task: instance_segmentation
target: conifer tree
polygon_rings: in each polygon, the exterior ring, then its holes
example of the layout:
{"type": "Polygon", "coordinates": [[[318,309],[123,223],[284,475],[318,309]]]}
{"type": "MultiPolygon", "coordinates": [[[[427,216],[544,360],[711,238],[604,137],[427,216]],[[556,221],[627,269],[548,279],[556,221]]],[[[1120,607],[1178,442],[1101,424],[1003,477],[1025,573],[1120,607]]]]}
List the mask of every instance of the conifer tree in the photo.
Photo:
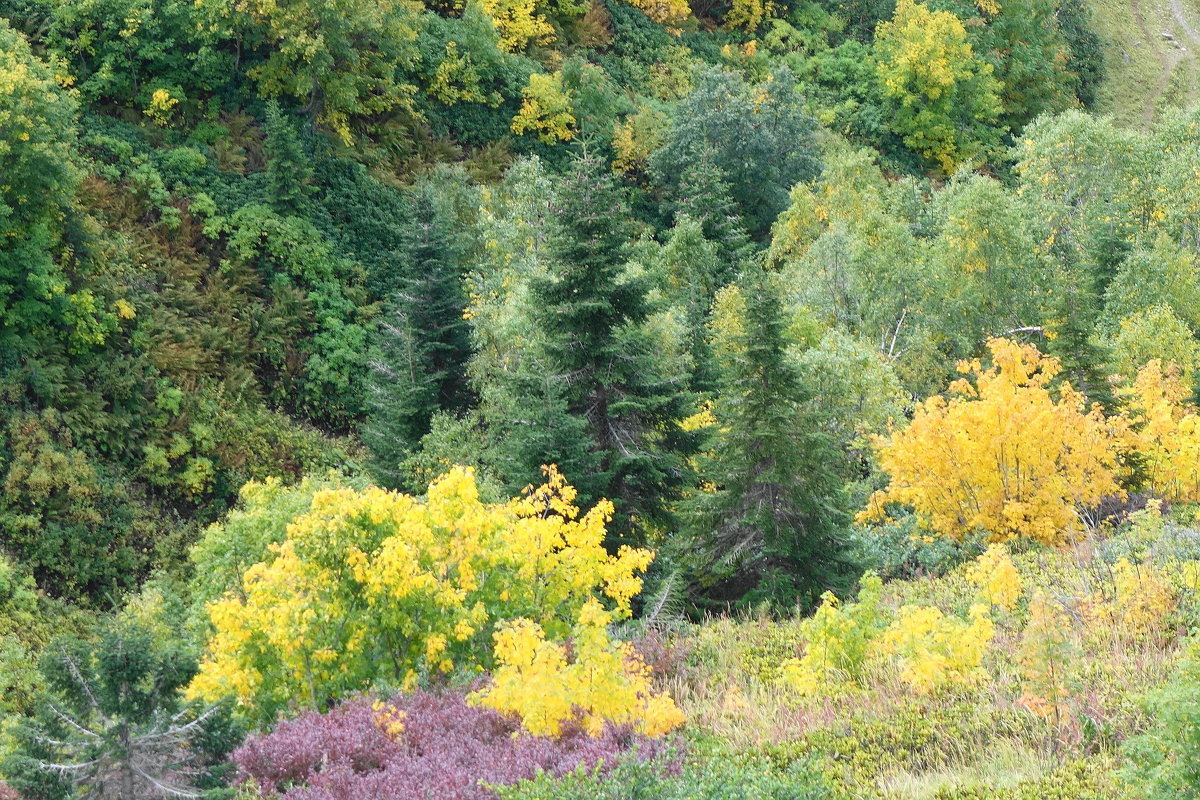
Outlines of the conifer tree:
{"type": "Polygon", "coordinates": [[[268,156],[266,174],[268,195],[274,210],[281,214],[300,214],[311,191],[313,175],[312,160],[306,152],[294,123],[281,109],[277,101],[272,100],[266,106],[266,137],[264,148],[268,156]]]}
{"type": "MultiPolygon", "coordinates": [[[[525,359],[519,374],[509,377],[510,386],[545,397],[548,390],[558,394],[562,405],[528,396],[522,400],[529,407],[553,408],[584,422],[587,450],[528,452],[539,444],[538,437],[508,443],[508,448],[526,449],[526,456],[509,455],[510,461],[556,463],[579,489],[584,505],[604,496],[615,502],[618,518],[612,527],[619,537],[666,521],[667,506],[686,481],[685,454],[691,437],[677,423],[688,415],[689,396],[684,390],[685,374],[663,363],[644,327],[652,309],[646,300],[644,283],[625,274],[625,256],[631,230],[625,199],[602,161],[586,151],[566,178],[553,218],[549,247],[553,262],[548,273],[530,280],[532,315],[538,331],[537,356],[525,359]]],[[[559,430],[570,429],[568,422],[560,418],[559,430]]],[[[537,476],[527,475],[518,480],[529,482],[537,476]]]]}
{"type": "Polygon", "coordinates": [[[184,704],[178,691],[194,677],[198,664],[185,647],[163,645],[140,623],[113,622],[105,627],[94,641],[67,639],[52,644],[41,668],[47,689],[36,703],[37,715],[15,727],[16,745],[2,764],[5,774],[23,798],[31,800],[64,800],[84,796],[98,800],[137,800],[166,797],[200,797],[204,791],[220,787],[226,751],[237,740],[225,705],[184,704]]]}
{"type": "Polygon", "coordinates": [[[702,478],[715,488],[699,493],[688,502],[691,560],[711,600],[753,603],[767,601],[779,607],[810,603],[826,589],[843,587],[851,577],[851,564],[842,534],[849,521],[841,502],[841,480],[834,470],[840,459],[835,444],[805,407],[806,391],[785,354],[786,344],[781,302],[769,274],[750,266],[739,281],[721,293],[714,319],[715,345],[724,370],[723,387],[714,409],[716,432],[702,478]]]}
{"type": "Polygon", "coordinates": [[[688,166],[680,177],[678,197],[674,205],[677,226],[681,217],[688,216],[700,223],[705,238],[720,245],[725,270],[718,277],[721,286],[729,282],[737,273],[741,260],[747,257],[752,250],[744,222],[731,196],[728,183],[721,168],[716,164],[711,150],[704,150],[698,160],[688,166]]]}
{"type": "Polygon", "coordinates": [[[462,313],[467,303],[462,283],[463,237],[456,228],[452,207],[431,178],[415,187],[411,200],[413,215],[405,236],[408,257],[398,282],[398,290],[390,297],[376,337],[369,402],[370,413],[362,435],[372,452],[375,477],[387,485],[398,486],[400,463],[429,429],[430,420],[437,410],[459,412],[469,407],[471,395],[465,369],[471,353],[470,332],[462,313]]]}
{"type": "Polygon", "coordinates": [[[687,215],[680,215],[658,254],[657,264],[666,292],[685,325],[686,348],[691,358],[690,387],[702,394],[716,389],[716,377],[708,333],[708,318],[714,296],[728,281],[731,268],[719,244],[705,237],[701,222],[687,215]]]}

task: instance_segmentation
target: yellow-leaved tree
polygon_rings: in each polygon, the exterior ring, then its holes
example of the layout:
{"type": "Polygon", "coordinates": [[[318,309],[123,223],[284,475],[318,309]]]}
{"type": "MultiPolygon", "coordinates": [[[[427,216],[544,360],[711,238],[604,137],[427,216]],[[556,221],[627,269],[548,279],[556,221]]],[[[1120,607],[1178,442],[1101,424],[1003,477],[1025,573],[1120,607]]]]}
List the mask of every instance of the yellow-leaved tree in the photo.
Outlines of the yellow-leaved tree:
{"type": "Polygon", "coordinates": [[[993,365],[985,370],[978,360],[958,364],[959,370],[971,376],[952,383],[949,398],[937,394],[919,405],[909,427],[876,440],[880,464],[890,477],[889,487],[874,494],[860,521],[882,518],[889,503],[911,506],[928,529],[955,539],[980,529],[996,541],[1023,535],[1052,545],[1064,541],[1080,528],[1079,508],[1122,493],[1115,472],[1125,427],[1120,419],[1106,419],[1098,407],[1086,408],[1084,396],[1064,383],[1054,396],[1049,386],[1061,368],[1057,359],[1040,354],[1035,347],[1001,338],[988,341],[993,365]]]}
{"type": "MultiPolygon", "coordinates": [[[[430,485],[426,500],[378,488],[326,488],[315,491],[306,509],[292,519],[281,542],[270,546],[268,557],[245,570],[242,586],[208,605],[211,632],[200,670],[189,689],[190,696],[214,700],[232,696],[247,716],[264,722],[290,706],[319,708],[329,701],[377,684],[411,686],[424,675],[460,671],[470,674],[493,666],[493,651],[502,665],[512,668],[521,649],[519,632],[534,632],[554,643],[577,637],[576,663],[605,666],[605,697],[597,698],[601,687],[576,676],[562,683],[569,691],[551,715],[528,695],[523,703],[505,699],[503,668],[491,703],[528,717],[531,729],[548,733],[580,711],[592,731],[600,720],[634,721],[647,731],[660,732],[679,723],[671,698],[650,692],[643,665],[626,646],[609,641],[607,622],[627,617],[653,553],[625,546],[612,556],[602,546],[613,506],[604,500],[582,516],[574,505],[575,491],[552,466],[545,484],[510,502],[482,503],[472,470],[457,467],[430,485]]],[[[274,492],[244,492],[249,504],[258,496],[269,502],[274,492]]]]}
{"type": "Polygon", "coordinates": [[[561,70],[552,74],[534,73],[530,75],[528,84],[523,90],[522,104],[510,127],[516,134],[533,133],[543,142],[547,144],[570,140],[577,133],[577,121],[572,108],[570,93],[563,87],[561,70]]]}
{"type": "Polygon", "coordinates": [[[890,114],[889,125],[911,149],[950,175],[964,161],[983,155],[998,142],[997,121],[1001,112],[1000,86],[991,64],[976,55],[964,23],[952,12],[930,9],[926,4],[909,0],[898,0],[892,20],[881,22],[876,30],[874,48],[880,92],[890,114]]]}
{"type": "Polygon", "coordinates": [[[473,702],[520,715],[527,730],[538,735],[558,735],[564,723],[582,713],[582,726],[590,735],[600,734],[606,722],[634,724],[641,733],[659,737],[683,723],[684,717],[669,696],[652,692],[649,682],[650,670],[627,643],[612,644],[606,630],[614,615],[593,599],[583,605],[571,640],[573,657],[568,659],[567,647],[546,639],[544,630],[526,618],[502,625],[495,635],[497,667],[491,686],[469,698],[473,702]]]}
{"type": "Polygon", "coordinates": [[[482,0],[482,6],[485,12],[491,19],[500,38],[500,47],[507,52],[522,52],[531,44],[547,44],[554,40],[554,27],[548,20],[535,0],[482,0]]]}
{"type": "Polygon", "coordinates": [[[1131,437],[1133,448],[1141,455],[1148,483],[1155,492],[1174,502],[1200,502],[1200,412],[1186,400],[1190,393],[1182,380],[1180,368],[1173,364],[1164,366],[1158,359],[1153,359],[1140,369],[1129,394],[1128,402],[1134,427],[1131,437]]]}

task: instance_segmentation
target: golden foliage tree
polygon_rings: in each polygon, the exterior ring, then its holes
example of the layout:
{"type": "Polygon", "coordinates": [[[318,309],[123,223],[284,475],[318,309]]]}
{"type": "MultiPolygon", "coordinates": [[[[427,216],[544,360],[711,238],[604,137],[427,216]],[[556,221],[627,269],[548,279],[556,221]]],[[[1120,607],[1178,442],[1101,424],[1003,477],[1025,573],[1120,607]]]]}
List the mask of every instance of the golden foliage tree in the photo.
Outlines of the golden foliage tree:
{"type": "Polygon", "coordinates": [[[1058,360],[1040,354],[1035,347],[1000,338],[988,341],[993,365],[985,370],[978,361],[959,363],[959,370],[972,376],[952,383],[949,397],[933,396],[918,407],[910,427],[876,440],[881,467],[890,475],[890,486],[874,495],[860,519],[881,518],[888,503],[910,505],[931,530],[955,539],[981,529],[997,540],[1023,535],[1047,543],[1059,543],[1079,529],[1078,508],[1121,493],[1115,474],[1122,425],[1106,419],[1097,407],[1087,410],[1083,396],[1065,383],[1054,398],[1048,386],[1061,369],[1058,360]]]}
{"type": "MultiPolygon", "coordinates": [[[[381,489],[331,488],[315,492],[308,508],[289,523],[284,541],[271,547],[271,556],[246,570],[241,588],[208,605],[211,633],[199,674],[190,686],[190,695],[214,700],[232,695],[249,716],[267,720],[291,703],[311,708],[379,682],[412,686],[421,676],[460,670],[471,672],[491,666],[493,632],[499,661],[508,665],[524,640],[515,633],[535,631],[556,643],[585,630],[589,646],[578,648],[582,660],[606,664],[609,698],[603,703],[593,700],[598,689],[581,680],[566,681],[565,708],[581,707],[590,719],[635,719],[651,711],[661,720],[671,706],[669,698],[652,696],[644,688],[644,670],[621,646],[608,642],[606,623],[629,616],[631,599],[642,589],[641,574],[653,559],[651,551],[624,546],[613,556],[602,546],[613,506],[604,500],[582,516],[573,504],[575,492],[554,468],[548,468],[546,484],[506,503],[482,503],[472,471],[457,467],[430,486],[426,500],[381,489]]],[[[553,727],[533,711],[534,726],[553,727]]],[[[496,702],[521,713],[520,702],[496,702]]]]}
{"type": "Polygon", "coordinates": [[[534,73],[530,75],[528,84],[523,90],[522,104],[511,125],[511,130],[516,134],[533,133],[543,142],[547,144],[570,140],[577,131],[577,120],[573,112],[570,94],[563,86],[561,70],[552,74],[534,73]]]}
{"type": "Polygon", "coordinates": [[[1186,401],[1189,393],[1182,380],[1180,368],[1175,364],[1165,365],[1157,359],[1152,359],[1139,371],[1130,393],[1131,417],[1135,430],[1131,435],[1133,447],[1142,456],[1149,486],[1164,497],[1175,502],[1200,502],[1200,411],[1186,401]]]}
{"type": "Polygon", "coordinates": [[[508,52],[523,52],[530,44],[548,44],[554,40],[554,27],[540,10],[535,0],[482,0],[483,9],[492,20],[499,35],[501,48],[508,52]]]}
{"type": "Polygon", "coordinates": [[[649,683],[650,670],[628,642],[613,643],[606,630],[614,615],[593,599],[583,605],[571,640],[573,655],[569,660],[565,646],[545,639],[543,628],[525,618],[504,625],[495,633],[496,655],[499,666],[489,687],[469,698],[473,702],[520,715],[525,728],[536,735],[559,735],[564,723],[582,713],[582,726],[590,735],[600,734],[606,722],[634,724],[639,731],[650,736],[661,736],[681,724],[685,718],[668,695],[653,692],[649,683]]]}

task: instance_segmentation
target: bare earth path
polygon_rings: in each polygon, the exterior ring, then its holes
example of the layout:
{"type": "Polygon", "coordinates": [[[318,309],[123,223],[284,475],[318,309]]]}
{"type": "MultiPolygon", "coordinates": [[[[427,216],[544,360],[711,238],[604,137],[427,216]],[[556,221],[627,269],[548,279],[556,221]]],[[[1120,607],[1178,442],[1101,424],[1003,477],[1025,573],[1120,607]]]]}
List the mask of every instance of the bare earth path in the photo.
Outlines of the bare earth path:
{"type": "Polygon", "coordinates": [[[1200,0],[1086,0],[1093,13],[1094,24],[1104,47],[1106,75],[1099,94],[1098,111],[1111,115],[1121,124],[1132,127],[1145,127],[1153,123],[1165,107],[1190,107],[1200,100],[1200,0]]]}
{"type": "Polygon", "coordinates": [[[1193,29],[1186,16],[1180,0],[1170,0],[1172,13],[1176,21],[1186,36],[1193,44],[1200,45],[1200,35],[1193,29]]]}

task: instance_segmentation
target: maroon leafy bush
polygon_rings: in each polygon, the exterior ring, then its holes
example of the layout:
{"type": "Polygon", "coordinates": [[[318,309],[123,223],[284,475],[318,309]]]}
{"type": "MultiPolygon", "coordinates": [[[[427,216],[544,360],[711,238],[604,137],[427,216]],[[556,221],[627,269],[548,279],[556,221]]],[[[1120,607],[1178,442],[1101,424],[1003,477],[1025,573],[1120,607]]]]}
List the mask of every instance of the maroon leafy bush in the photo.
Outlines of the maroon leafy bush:
{"type": "Polygon", "coordinates": [[[278,794],[282,800],[492,800],[497,795],[485,785],[509,785],[543,772],[561,776],[579,765],[611,764],[620,756],[635,752],[638,759],[662,757],[667,745],[635,734],[628,728],[610,727],[594,739],[576,728],[553,740],[519,732],[519,723],[492,710],[468,706],[461,695],[420,693],[396,697],[391,704],[405,713],[404,730],[393,738],[382,731],[370,698],[351,700],[324,714],[312,712],[280,724],[273,732],[251,738],[232,755],[241,780],[254,779],[267,796],[278,794]]]}
{"type": "Polygon", "coordinates": [[[19,800],[17,793],[6,784],[0,780],[0,800],[19,800]]]}

